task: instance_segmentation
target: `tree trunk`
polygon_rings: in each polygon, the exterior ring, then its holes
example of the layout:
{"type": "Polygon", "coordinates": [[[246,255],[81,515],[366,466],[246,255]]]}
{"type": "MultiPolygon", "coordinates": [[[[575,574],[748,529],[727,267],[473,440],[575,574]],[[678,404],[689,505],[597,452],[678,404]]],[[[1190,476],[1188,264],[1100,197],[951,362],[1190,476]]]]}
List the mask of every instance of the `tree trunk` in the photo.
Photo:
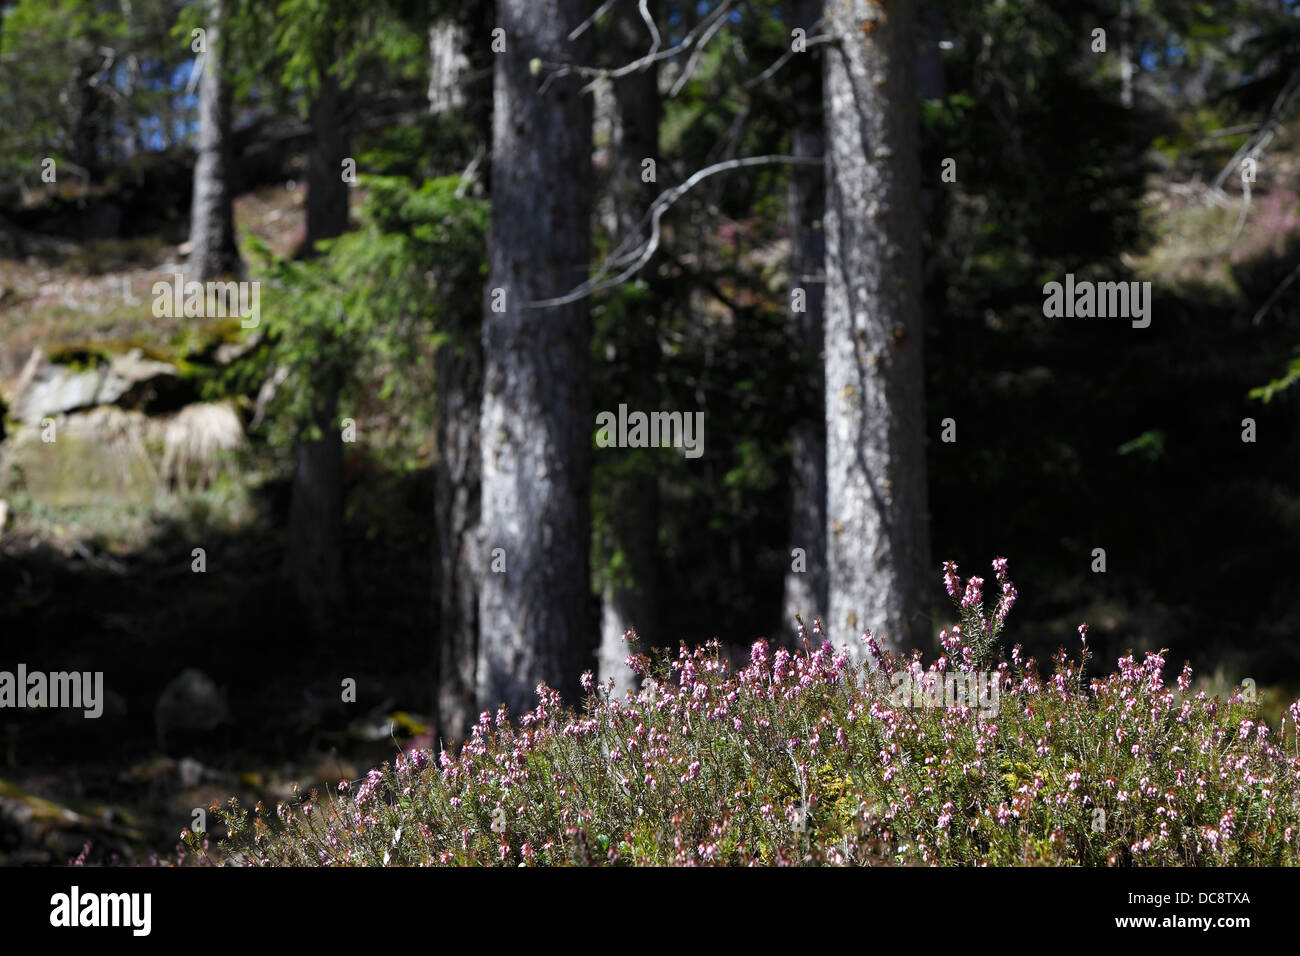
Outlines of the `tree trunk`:
{"type": "MultiPolygon", "coordinates": [[[[657,608],[656,563],[658,547],[658,479],[646,455],[631,472],[617,474],[610,486],[603,549],[607,558],[616,558],[613,573],[606,573],[602,584],[602,608],[598,675],[602,682],[612,677],[616,695],[636,688],[636,675],[626,664],[630,649],[622,637],[629,628],[636,629],[643,645],[661,639],[655,613],[657,608]]],[[[658,193],[658,184],[642,182],[642,161],[651,157],[658,163],[660,108],[657,65],[613,80],[611,164],[607,193],[612,205],[615,245],[630,235],[638,234],[638,225],[658,193]]],[[[624,399],[631,408],[648,412],[658,405],[658,370],[660,351],[657,325],[660,297],[657,293],[660,257],[654,256],[643,271],[653,294],[632,307],[609,339],[620,366],[632,369],[624,399]]],[[[634,2],[618,5],[612,27],[611,49],[615,65],[633,61],[649,49],[651,38],[634,2]]],[[[653,18],[658,11],[657,0],[646,7],[653,18]]],[[[604,452],[617,455],[638,454],[624,449],[604,452]]]]}
{"type": "Polygon", "coordinates": [[[923,424],[923,378],[915,69],[915,0],[895,0],[885,7],[871,0],[827,0],[825,10],[831,30],[845,39],[826,54],[825,88],[827,159],[825,314],[829,613],[830,636],[862,655],[859,634],[870,628],[882,647],[905,648],[929,636],[920,603],[922,577],[929,564],[923,424]]]}
{"type": "Polygon", "coordinates": [[[1133,9],[1131,0],[1121,0],[1120,55],[1120,78],[1121,82],[1120,101],[1122,106],[1127,109],[1133,106],[1133,76],[1134,72],[1132,38],[1133,9]]]}
{"type": "Polygon", "coordinates": [[[476,530],[480,519],[480,466],[479,415],[482,396],[482,356],[479,324],[476,316],[472,329],[461,330],[454,340],[443,345],[437,356],[437,463],[435,469],[435,563],[439,642],[435,656],[435,732],[445,740],[464,739],[476,715],[475,705],[479,610],[478,605],[483,568],[482,549],[476,530]]]}
{"type": "MultiPolygon", "coordinates": [[[[811,413],[795,425],[792,435],[791,561],[784,580],[783,625],[790,629],[797,614],[810,625],[814,616],[827,613],[826,546],[826,448],[824,415],[811,413]],[[802,569],[797,569],[795,549],[802,549],[802,569]]],[[[822,375],[825,245],[822,219],[825,206],[825,175],[819,166],[795,165],[791,170],[788,197],[788,216],[791,239],[790,290],[803,289],[805,312],[791,311],[793,330],[812,372],[807,381],[812,407],[820,411],[824,387],[822,375]]],[[[825,152],[825,132],[821,109],[822,48],[814,47],[791,60],[789,78],[796,101],[805,105],[793,119],[791,130],[791,155],[821,159],[825,152]]],[[[805,0],[792,10],[792,24],[809,31],[820,12],[820,0],[805,0]]]]}
{"type": "Polygon", "coordinates": [[[462,81],[463,75],[469,66],[469,60],[464,51],[465,32],[462,26],[453,20],[440,20],[429,26],[428,43],[430,72],[427,94],[430,113],[436,114],[463,107],[466,99],[462,81]]]}
{"type": "MultiPolygon", "coordinates": [[[[444,741],[463,740],[476,716],[476,677],[479,634],[479,596],[485,564],[479,526],[481,514],[481,468],[480,423],[483,371],[481,312],[476,308],[466,316],[460,307],[447,311],[455,325],[436,356],[436,432],[434,565],[437,631],[437,645],[434,651],[434,733],[444,741]]],[[[474,11],[471,30],[464,22],[435,24],[430,33],[431,76],[428,94],[431,113],[449,109],[463,110],[486,145],[491,138],[491,98],[485,85],[465,90],[466,72],[472,64],[486,68],[488,56],[476,44],[465,50],[467,36],[490,34],[491,25],[481,21],[483,11],[474,11]]]]}
{"type": "Polygon", "coordinates": [[[336,237],[347,230],[349,210],[349,184],[343,180],[343,160],[350,155],[351,145],[345,110],[345,96],[334,76],[326,73],[321,76],[320,88],[310,110],[311,139],[308,151],[308,189],[306,201],[306,234],[300,254],[308,256],[314,253],[314,244],[317,240],[336,237]]]}
{"type": "Polygon", "coordinates": [[[191,218],[190,241],[192,246],[186,267],[191,280],[204,281],[218,276],[243,272],[235,240],[232,191],[231,112],[232,91],[224,69],[225,52],[219,35],[224,10],[221,0],[211,0],[209,21],[206,26],[206,50],[199,90],[199,123],[191,218]]]}
{"type": "Polygon", "coordinates": [[[479,707],[489,709],[504,701],[516,715],[533,704],[535,686],[543,681],[557,690],[577,689],[576,677],[595,662],[589,606],[590,460],[593,427],[589,375],[590,320],[586,301],[549,308],[525,308],[527,302],[562,295],[586,279],[590,256],[591,109],[575,76],[556,80],[542,96],[530,60],[586,62],[588,33],[572,44],[565,35],[591,12],[589,0],[499,0],[498,21],[507,36],[507,50],[495,57],[490,275],[484,314],[484,393],[481,422],[483,547],[506,563],[484,573],[480,599],[480,642],[476,677],[479,707]],[[496,288],[504,291],[504,311],[493,311],[496,288]]]}
{"type": "Polygon", "coordinates": [[[340,432],[335,422],[340,386],[338,370],[324,370],[312,380],[317,390],[314,420],[321,433],[316,439],[298,441],[294,449],[295,464],[292,482],[286,569],[293,584],[296,597],[316,631],[329,627],[333,611],[338,605],[342,558],[343,476],[343,452],[340,432]]]}
{"type": "Polygon", "coordinates": [[[946,85],[940,44],[943,40],[944,26],[943,14],[938,0],[932,0],[921,9],[920,39],[921,44],[917,70],[917,83],[921,100],[943,99],[946,95],[946,85]]]}
{"type": "MultiPolygon", "coordinates": [[[[343,563],[344,477],[342,436],[338,424],[338,404],[344,369],[322,368],[312,379],[316,390],[313,423],[320,437],[298,442],[294,448],[295,465],[291,493],[289,537],[286,561],[297,598],[317,630],[328,627],[337,604],[343,563]]],[[[308,153],[308,191],[306,203],[306,238],[298,253],[306,258],[316,254],[315,241],[343,234],[348,224],[349,185],[342,179],[342,161],[350,149],[342,93],[335,78],[323,74],[319,93],[311,108],[311,137],[308,153]]]]}

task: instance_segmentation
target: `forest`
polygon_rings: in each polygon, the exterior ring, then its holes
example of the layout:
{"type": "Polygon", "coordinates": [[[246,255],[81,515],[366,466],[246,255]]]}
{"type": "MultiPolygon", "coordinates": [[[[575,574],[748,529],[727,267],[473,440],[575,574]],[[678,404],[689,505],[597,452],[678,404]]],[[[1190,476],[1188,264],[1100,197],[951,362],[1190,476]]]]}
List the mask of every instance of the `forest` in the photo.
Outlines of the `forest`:
{"type": "Polygon", "coordinates": [[[1267,0],[0,0],[0,864],[832,863],[1182,865],[1300,863],[1300,138],[1300,3],[1267,0]],[[307,823],[350,802],[374,812],[337,841],[307,823]]]}

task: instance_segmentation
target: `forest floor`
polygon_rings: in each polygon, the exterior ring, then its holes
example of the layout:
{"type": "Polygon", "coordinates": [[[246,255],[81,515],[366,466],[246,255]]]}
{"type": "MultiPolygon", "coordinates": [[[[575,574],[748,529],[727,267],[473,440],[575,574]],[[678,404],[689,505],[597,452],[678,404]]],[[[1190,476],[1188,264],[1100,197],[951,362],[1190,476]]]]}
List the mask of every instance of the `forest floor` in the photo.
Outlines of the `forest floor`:
{"type": "MultiPolygon", "coordinates": [[[[90,840],[93,859],[141,860],[170,851],[198,808],[236,796],[246,805],[285,797],[291,783],[325,787],[356,777],[414,741],[431,746],[422,717],[431,698],[431,616],[408,611],[428,607],[433,560],[427,523],[412,519],[401,505],[430,498],[433,486],[427,473],[373,474],[370,463],[352,463],[350,479],[394,488],[388,516],[354,513],[349,524],[349,588],[329,633],[305,634],[281,587],[282,528],[287,510],[287,475],[282,455],[266,450],[247,471],[226,475],[201,490],[161,490],[149,507],[127,507],[112,499],[88,507],[58,508],[11,494],[0,536],[0,632],[6,668],[103,670],[110,703],[104,719],[59,721],[28,711],[7,712],[0,747],[0,863],[67,863],[90,840]],[[186,668],[197,668],[223,689],[231,711],[230,725],[160,747],[155,726],[155,704],[163,688],[186,668]],[[207,550],[207,573],[191,574],[191,549],[197,543],[207,550]],[[357,703],[344,705],[339,686],[346,677],[357,681],[357,703]]],[[[0,382],[13,382],[38,346],[49,357],[115,354],[139,346],[151,357],[172,363],[224,334],[218,320],[156,318],[150,309],[152,283],[171,279],[183,252],[157,237],[84,243],[25,233],[23,258],[0,260],[0,382]]],[[[241,196],[236,203],[237,228],[260,236],[278,254],[289,255],[303,236],[303,188],[284,185],[241,196]]]]}

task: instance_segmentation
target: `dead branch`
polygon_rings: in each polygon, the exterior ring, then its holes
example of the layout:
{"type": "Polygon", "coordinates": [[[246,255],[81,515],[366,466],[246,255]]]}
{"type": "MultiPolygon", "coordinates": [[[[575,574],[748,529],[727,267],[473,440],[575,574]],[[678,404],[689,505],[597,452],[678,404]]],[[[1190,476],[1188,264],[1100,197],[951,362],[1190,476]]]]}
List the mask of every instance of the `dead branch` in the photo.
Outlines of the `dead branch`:
{"type": "Polygon", "coordinates": [[[635,230],[623,239],[615,250],[597,270],[596,275],[563,296],[525,303],[523,308],[547,308],[570,304],[621,284],[633,275],[649,261],[658,248],[661,236],[661,217],[675,202],[701,182],[716,174],[733,169],[776,164],[819,165],[824,161],[816,158],[781,155],[765,155],[730,160],[714,164],[697,171],[682,183],[664,191],[655,199],[635,230]],[[633,236],[640,235],[648,218],[650,227],[650,236],[643,242],[624,253],[633,236]],[[624,263],[629,263],[626,268],[611,278],[603,278],[624,263]]]}

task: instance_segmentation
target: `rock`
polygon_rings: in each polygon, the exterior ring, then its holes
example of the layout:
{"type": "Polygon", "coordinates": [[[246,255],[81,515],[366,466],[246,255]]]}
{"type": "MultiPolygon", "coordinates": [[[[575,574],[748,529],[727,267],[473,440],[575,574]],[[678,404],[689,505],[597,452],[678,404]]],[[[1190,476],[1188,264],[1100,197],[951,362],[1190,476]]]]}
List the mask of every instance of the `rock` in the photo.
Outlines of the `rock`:
{"type": "Polygon", "coordinates": [[[198,735],[205,735],[230,722],[230,712],[223,694],[209,677],[197,669],[188,668],[166,686],[155,705],[155,726],[160,748],[166,750],[168,740],[175,742],[198,735]]]}
{"type": "Polygon", "coordinates": [[[96,396],[96,404],[117,404],[132,407],[144,408],[152,404],[160,393],[174,391],[179,384],[177,369],[171,364],[146,358],[141,349],[135,348],[125,354],[115,356],[110,360],[107,373],[96,396]]]}
{"type": "Polygon", "coordinates": [[[111,505],[153,506],[160,495],[175,487],[184,490],[206,487],[247,443],[241,418],[231,403],[194,403],[169,416],[153,416],[108,405],[56,416],[51,431],[55,440],[45,441],[47,430],[38,423],[24,424],[0,446],[0,494],[20,489],[40,503],[53,508],[76,508],[111,505]]]}
{"type": "Polygon", "coordinates": [[[39,423],[21,426],[0,448],[0,493],[21,489],[37,502],[52,508],[79,508],[110,505],[152,506],[162,486],[159,471],[150,450],[157,427],[144,413],[105,406],[58,416],[52,428],[53,441],[43,441],[45,430],[39,423]]]}
{"type": "Polygon", "coordinates": [[[13,415],[27,424],[37,424],[44,418],[101,405],[120,404],[137,407],[147,406],[162,393],[175,391],[180,382],[176,368],[170,364],[147,359],[137,347],[124,355],[113,356],[107,363],[91,369],[77,370],[61,364],[47,362],[40,350],[35,350],[20,376],[13,403],[13,415]]]}
{"type": "Polygon", "coordinates": [[[77,371],[60,365],[44,364],[24,389],[17,394],[13,407],[14,416],[27,424],[36,425],[44,418],[70,411],[94,406],[105,373],[103,369],[77,371]]]}

